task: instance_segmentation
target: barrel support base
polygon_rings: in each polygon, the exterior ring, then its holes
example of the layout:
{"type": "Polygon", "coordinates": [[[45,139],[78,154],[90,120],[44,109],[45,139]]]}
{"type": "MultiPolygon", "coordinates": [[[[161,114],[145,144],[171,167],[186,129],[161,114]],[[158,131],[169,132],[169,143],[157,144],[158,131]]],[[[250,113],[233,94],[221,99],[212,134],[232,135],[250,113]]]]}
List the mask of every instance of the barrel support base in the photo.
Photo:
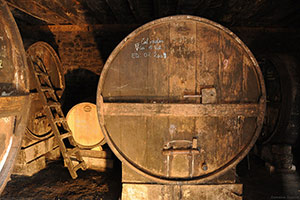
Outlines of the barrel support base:
{"type": "Polygon", "coordinates": [[[122,200],[140,200],[157,199],[180,200],[224,200],[222,199],[231,200],[242,200],[242,184],[231,184],[209,185],[173,185],[151,184],[143,184],[123,183],[122,188],[122,200]]]}
{"type": "MultiPolygon", "coordinates": [[[[102,149],[100,145],[99,147],[98,147],[94,149],[80,149],[80,154],[81,152],[82,157],[85,162],[87,166],[87,169],[90,169],[101,172],[104,172],[108,170],[113,168],[114,164],[112,156],[112,153],[110,149],[102,149]],[[100,150],[99,148],[100,146],[100,150]]],[[[78,164],[78,162],[74,161],[72,161],[74,165],[78,164]]],[[[66,167],[66,163],[64,163],[65,168],[66,167]]]]}
{"type": "Polygon", "coordinates": [[[158,183],[147,178],[139,174],[124,164],[122,162],[122,200],[138,200],[157,199],[180,200],[212,200],[210,199],[219,200],[242,200],[243,186],[244,185],[236,183],[235,169],[233,168],[223,175],[217,178],[205,183],[197,184],[164,184],[158,183]]]}
{"type": "Polygon", "coordinates": [[[58,146],[55,140],[54,141],[54,136],[51,136],[51,137],[40,141],[36,140],[31,140],[25,137],[22,142],[22,147],[18,154],[16,162],[14,166],[13,173],[13,174],[18,175],[31,176],[38,172],[46,167],[46,160],[58,160],[60,156],[60,153],[57,148],[58,146]]]}

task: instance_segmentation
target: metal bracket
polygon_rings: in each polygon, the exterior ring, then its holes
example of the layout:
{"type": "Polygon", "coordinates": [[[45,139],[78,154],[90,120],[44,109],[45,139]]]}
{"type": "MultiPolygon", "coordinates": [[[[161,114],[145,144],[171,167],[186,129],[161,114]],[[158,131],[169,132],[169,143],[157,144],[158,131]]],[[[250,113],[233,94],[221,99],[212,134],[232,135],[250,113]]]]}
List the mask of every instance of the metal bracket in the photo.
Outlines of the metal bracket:
{"type": "Polygon", "coordinates": [[[195,155],[197,155],[205,151],[200,149],[198,146],[198,141],[196,137],[194,137],[191,141],[189,140],[174,140],[167,142],[164,146],[162,150],[162,154],[166,156],[167,156],[167,175],[169,178],[172,169],[171,168],[173,157],[173,156],[180,155],[184,155],[188,156],[189,160],[189,176],[193,178],[194,171],[195,155]]]}

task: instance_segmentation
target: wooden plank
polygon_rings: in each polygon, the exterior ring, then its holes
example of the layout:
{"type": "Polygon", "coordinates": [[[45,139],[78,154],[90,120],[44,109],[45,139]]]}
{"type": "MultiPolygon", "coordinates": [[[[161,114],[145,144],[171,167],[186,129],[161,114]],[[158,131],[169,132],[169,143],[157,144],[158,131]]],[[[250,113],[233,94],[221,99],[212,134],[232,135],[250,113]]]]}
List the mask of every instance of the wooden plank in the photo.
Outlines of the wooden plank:
{"type": "Polygon", "coordinates": [[[210,199],[219,200],[242,200],[242,194],[243,190],[242,188],[242,184],[232,184],[210,185],[171,185],[149,184],[122,184],[122,200],[141,200],[156,199],[189,200],[199,200],[197,199],[206,200],[212,200],[210,199]]]}
{"type": "Polygon", "coordinates": [[[196,22],[190,21],[191,22],[182,21],[177,21],[170,24],[170,43],[169,47],[170,51],[169,59],[170,61],[168,66],[169,70],[169,77],[168,75],[169,83],[169,96],[176,99],[173,100],[184,102],[196,102],[196,98],[185,98],[184,95],[195,95],[196,93],[197,62],[196,35],[196,22]]]}
{"type": "MultiPolygon", "coordinates": [[[[169,86],[169,97],[171,102],[194,103],[199,103],[199,98],[189,97],[198,94],[196,90],[197,65],[196,34],[196,22],[190,21],[177,20],[169,24],[170,29],[169,60],[168,70],[169,72],[168,78],[169,86]]],[[[166,157],[166,162],[167,176],[185,178],[194,176],[194,168],[192,165],[195,155],[187,154],[180,155],[178,151],[170,153],[164,152],[165,150],[161,153],[166,157]]],[[[195,131],[195,116],[184,118],[183,115],[173,115],[173,114],[168,117],[169,139],[164,142],[168,145],[170,141],[192,140],[191,133],[197,134],[195,131]]]]}
{"type": "Polygon", "coordinates": [[[32,161],[32,162],[24,164],[15,164],[13,171],[13,174],[20,175],[28,176],[32,176],[34,174],[38,172],[46,167],[45,156],[42,156],[37,159],[32,161]]]}
{"type": "MultiPolygon", "coordinates": [[[[102,172],[107,170],[108,169],[112,169],[113,167],[113,161],[112,159],[104,158],[100,158],[86,157],[82,157],[84,161],[85,162],[88,169],[92,169],[97,171],[101,171],[102,172]]],[[[74,166],[78,164],[78,161],[72,161],[74,166]]],[[[66,164],[64,161],[64,165],[66,166],[66,164]]]]}
{"type": "MultiPolygon", "coordinates": [[[[153,184],[153,183],[157,184],[157,182],[153,180],[148,177],[142,175],[137,172],[128,166],[126,164],[122,163],[122,183],[130,183],[141,184],[139,183],[146,184],[153,184]]],[[[223,184],[236,183],[236,172],[235,168],[228,170],[226,173],[210,181],[206,182],[206,184],[211,185],[223,184]]],[[[210,160],[207,160],[208,163],[213,163],[215,162],[210,162],[210,160]]],[[[213,166],[210,165],[211,169],[213,166]]],[[[155,159],[156,157],[152,158],[155,159]]],[[[197,165],[197,164],[198,163],[194,164],[197,165]]],[[[198,173],[200,172],[195,172],[198,173]]]]}
{"type": "MultiPolygon", "coordinates": [[[[222,34],[217,42],[218,42],[218,47],[220,52],[218,56],[219,58],[219,82],[218,84],[220,88],[220,93],[218,93],[222,98],[222,102],[236,102],[241,101],[242,97],[243,75],[243,61],[243,57],[240,55],[243,55],[244,49],[236,45],[232,45],[232,37],[226,34],[222,34]]],[[[250,83],[255,85],[255,81],[250,83]]]]}
{"type": "Polygon", "coordinates": [[[54,140],[54,136],[53,136],[48,139],[41,141],[38,142],[32,145],[21,149],[18,155],[17,159],[17,163],[22,164],[27,163],[45,154],[53,149],[58,146],[56,141],[54,140]]]}
{"type": "Polygon", "coordinates": [[[211,104],[168,104],[132,103],[104,103],[104,111],[103,115],[116,116],[169,116],[176,117],[174,116],[183,117],[190,117],[209,116],[213,117],[230,116],[235,116],[242,115],[245,117],[256,117],[260,109],[258,104],[219,104],[215,105],[211,104]]]}
{"type": "Polygon", "coordinates": [[[83,157],[99,158],[111,158],[112,156],[112,152],[108,150],[103,151],[91,150],[85,150],[81,149],[80,151],[83,157]]]}
{"type": "Polygon", "coordinates": [[[58,146],[56,147],[52,150],[46,153],[45,156],[45,157],[47,161],[51,160],[49,161],[59,160],[59,159],[61,156],[60,150],[58,146]]]}
{"type": "MultiPolygon", "coordinates": [[[[49,8],[46,4],[51,2],[49,1],[45,1],[42,3],[35,1],[21,0],[23,1],[17,0],[7,0],[5,1],[9,4],[8,5],[18,9],[23,12],[34,17],[47,22],[51,24],[65,24],[74,22],[74,20],[69,18],[64,12],[63,14],[63,10],[61,7],[57,7],[56,10],[51,10],[54,8],[49,8]]],[[[58,6],[56,2],[55,1],[53,5],[58,6]]],[[[50,1],[53,2],[52,0],[50,1]]]]}
{"type": "Polygon", "coordinates": [[[112,169],[113,167],[113,161],[112,159],[102,158],[83,157],[83,160],[86,162],[87,166],[88,169],[92,169],[98,171],[106,171],[108,169],[112,169]]]}
{"type": "Polygon", "coordinates": [[[83,4],[78,1],[76,3],[71,0],[62,1],[52,0],[37,1],[31,0],[6,0],[9,5],[20,10],[21,11],[36,18],[44,21],[50,24],[78,24],[87,23],[87,18],[83,9],[83,4]]]}

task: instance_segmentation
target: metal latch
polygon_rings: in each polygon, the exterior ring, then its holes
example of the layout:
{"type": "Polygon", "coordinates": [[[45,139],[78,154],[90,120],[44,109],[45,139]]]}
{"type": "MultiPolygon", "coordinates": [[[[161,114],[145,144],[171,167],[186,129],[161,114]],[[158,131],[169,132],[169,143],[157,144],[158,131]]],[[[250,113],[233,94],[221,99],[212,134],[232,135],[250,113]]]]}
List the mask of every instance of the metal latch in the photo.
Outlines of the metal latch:
{"type": "Polygon", "coordinates": [[[186,140],[173,140],[168,142],[164,147],[162,151],[163,155],[170,156],[170,155],[189,154],[200,154],[200,151],[198,147],[197,146],[197,138],[193,138],[192,141],[186,140]]]}
{"type": "Polygon", "coordinates": [[[195,162],[195,156],[203,152],[205,152],[198,147],[198,140],[195,136],[191,141],[189,140],[172,140],[166,143],[163,148],[162,150],[162,154],[166,156],[167,156],[166,164],[167,170],[167,176],[170,177],[172,172],[177,169],[174,165],[173,160],[174,159],[178,156],[182,155],[183,156],[187,156],[188,160],[187,166],[189,166],[185,169],[188,169],[188,175],[192,178],[194,174],[195,162]]]}

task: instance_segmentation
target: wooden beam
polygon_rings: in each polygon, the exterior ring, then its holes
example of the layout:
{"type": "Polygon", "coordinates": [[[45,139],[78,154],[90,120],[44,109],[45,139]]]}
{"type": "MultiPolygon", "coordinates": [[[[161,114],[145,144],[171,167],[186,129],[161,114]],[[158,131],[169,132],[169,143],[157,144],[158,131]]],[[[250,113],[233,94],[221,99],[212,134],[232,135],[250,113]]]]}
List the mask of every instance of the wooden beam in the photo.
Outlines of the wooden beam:
{"type": "Polygon", "coordinates": [[[234,116],[255,117],[259,115],[260,109],[260,104],[164,104],[156,103],[158,104],[144,103],[103,103],[103,115],[114,116],[170,116],[174,117],[178,116],[185,117],[195,117],[204,116],[217,117],[234,116]]]}
{"type": "Polygon", "coordinates": [[[52,24],[62,24],[71,23],[71,21],[61,16],[57,13],[48,8],[44,5],[34,1],[27,1],[6,0],[7,4],[12,7],[17,9],[29,15],[46,22],[52,24]]]}

